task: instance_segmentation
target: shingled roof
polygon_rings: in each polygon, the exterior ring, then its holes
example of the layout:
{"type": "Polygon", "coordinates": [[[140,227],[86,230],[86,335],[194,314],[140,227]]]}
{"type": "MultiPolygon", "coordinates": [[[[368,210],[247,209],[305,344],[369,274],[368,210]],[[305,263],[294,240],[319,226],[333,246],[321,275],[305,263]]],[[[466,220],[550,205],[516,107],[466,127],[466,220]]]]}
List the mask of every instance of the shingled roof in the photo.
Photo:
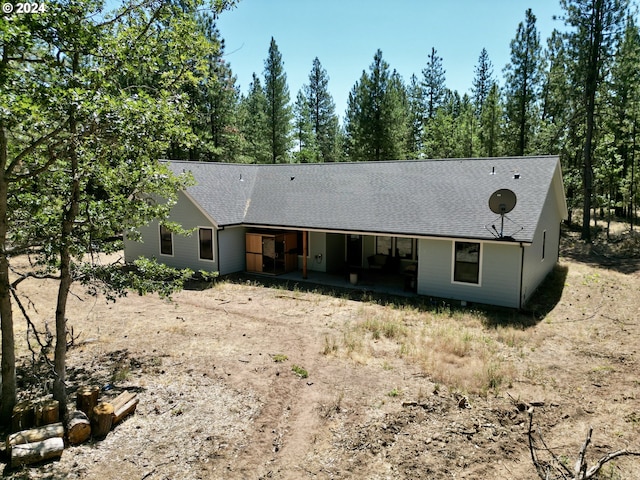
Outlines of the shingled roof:
{"type": "Polygon", "coordinates": [[[515,192],[518,201],[505,224],[505,234],[523,228],[512,235],[516,241],[531,242],[549,192],[559,180],[557,207],[564,218],[566,210],[558,156],[369,162],[345,163],[253,165],[172,161],[167,163],[175,174],[190,170],[198,184],[187,189],[188,196],[220,226],[244,224],[274,228],[288,228],[395,235],[481,239],[494,239],[484,225],[495,223],[497,215],[488,208],[488,199],[495,190],[506,188],[515,192]]]}

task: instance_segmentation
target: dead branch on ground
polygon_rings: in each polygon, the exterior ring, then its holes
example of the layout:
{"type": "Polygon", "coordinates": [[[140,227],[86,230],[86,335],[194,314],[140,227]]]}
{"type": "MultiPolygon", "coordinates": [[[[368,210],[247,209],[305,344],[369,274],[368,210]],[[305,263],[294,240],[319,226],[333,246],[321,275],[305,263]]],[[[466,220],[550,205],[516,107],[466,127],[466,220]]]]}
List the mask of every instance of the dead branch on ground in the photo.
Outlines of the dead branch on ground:
{"type": "MultiPolygon", "coordinates": [[[[594,465],[589,468],[587,462],[586,455],[591,439],[593,428],[590,427],[585,440],[579,452],[573,471],[567,466],[567,462],[562,460],[552,449],[548,447],[543,438],[541,433],[534,428],[533,421],[534,408],[532,407],[527,410],[529,417],[528,439],[531,457],[538,476],[543,480],[587,480],[595,478],[598,473],[605,464],[616,458],[624,456],[640,456],[640,451],[634,451],[627,449],[622,449],[608,454],[596,461],[594,465]],[[539,455],[540,452],[544,452],[551,458],[548,460],[542,460],[539,455]]],[[[562,458],[569,458],[565,456],[562,458]]]]}

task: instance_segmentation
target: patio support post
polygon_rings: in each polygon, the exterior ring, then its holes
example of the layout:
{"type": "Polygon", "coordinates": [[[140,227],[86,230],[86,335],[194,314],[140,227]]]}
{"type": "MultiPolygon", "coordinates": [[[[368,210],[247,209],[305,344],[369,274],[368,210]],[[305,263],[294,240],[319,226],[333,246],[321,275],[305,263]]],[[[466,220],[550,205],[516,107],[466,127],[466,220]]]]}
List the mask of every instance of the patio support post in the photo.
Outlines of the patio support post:
{"type": "Polygon", "coordinates": [[[303,241],[303,253],[302,266],[303,270],[302,275],[303,279],[307,279],[307,268],[308,246],[308,233],[307,231],[303,231],[302,237],[303,241]]]}

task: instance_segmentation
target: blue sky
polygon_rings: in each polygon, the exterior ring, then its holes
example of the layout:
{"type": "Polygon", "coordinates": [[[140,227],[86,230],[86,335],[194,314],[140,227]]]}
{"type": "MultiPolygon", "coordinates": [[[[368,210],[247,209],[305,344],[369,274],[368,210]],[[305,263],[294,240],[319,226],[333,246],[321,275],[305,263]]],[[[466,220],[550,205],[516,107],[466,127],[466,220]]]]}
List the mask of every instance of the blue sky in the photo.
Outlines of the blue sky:
{"type": "Polygon", "coordinates": [[[503,68],[509,61],[511,40],[515,37],[518,24],[524,22],[526,9],[532,7],[543,46],[554,28],[563,29],[562,20],[553,20],[553,16],[563,14],[558,0],[254,0],[241,0],[235,9],[223,12],[218,22],[219,29],[226,43],[226,58],[235,74],[242,93],[246,93],[253,71],[262,78],[271,37],[275,39],[283,60],[292,103],[302,85],[307,83],[313,59],[317,56],[330,77],[329,88],[336,104],[336,113],[343,118],[349,92],[364,70],[368,70],[376,50],[380,48],[391,69],[396,69],[407,83],[413,73],[420,77],[432,47],[443,60],[447,87],[462,94],[469,92],[480,52],[486,47],[496,75],[501,81],[503,68]]]}

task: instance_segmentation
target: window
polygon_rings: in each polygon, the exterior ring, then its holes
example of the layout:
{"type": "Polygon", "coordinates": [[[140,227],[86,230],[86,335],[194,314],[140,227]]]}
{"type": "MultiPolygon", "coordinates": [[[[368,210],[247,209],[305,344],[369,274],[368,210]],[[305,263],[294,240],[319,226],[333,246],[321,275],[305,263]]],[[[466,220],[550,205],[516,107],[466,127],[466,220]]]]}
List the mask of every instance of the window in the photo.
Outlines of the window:
{"type": "Polygon", "coordinates": [[[377,254],[390,255],[392,251],[392,238],[388,236],[376,236],[376,248],[375,253],[377,254]]]}
{"type": "Polygon", "coordinates": [[[454,281],[468,283],[479,284],[480,262],[480,243],[464,242],[455,242],[454,263],[454,281]]]}
{"type": "Polygon", "coordinates": [[[401,258],[408,259],[413,259],[413,247],[414,243],[413,239],[409,238],[396,238],[396,251],[397,255],[401,258]]]}
{"type": "Polygon", "coordinates": [[[213,230],[209,228],[199,228],[199,258],[205,260],[214,260],[213,251],[213,230]]]}
{"type": "Polygon", "coordinates": [[[160,224],[160,252],[162,255],[166,255],[173,256],[173,249],[172,234],[170,230],[164,226],[160,224]]]}

